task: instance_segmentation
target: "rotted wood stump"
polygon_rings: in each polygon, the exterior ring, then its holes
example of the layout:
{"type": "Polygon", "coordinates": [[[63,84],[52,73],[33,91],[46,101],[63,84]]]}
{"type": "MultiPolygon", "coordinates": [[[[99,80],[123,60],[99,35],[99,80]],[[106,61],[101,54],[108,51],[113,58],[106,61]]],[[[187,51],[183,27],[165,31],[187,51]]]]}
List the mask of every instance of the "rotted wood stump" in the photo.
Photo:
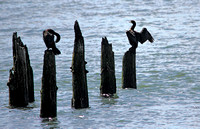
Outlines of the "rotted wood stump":
{"type": "Polygon", "coordinates": [[[75,37],[73,54],[71,70],[72,72],[72,80],[73,94],[71,104],[71,106],[75,108],[76,109],[84,108],[88,108],[89,106],[88,92],[87,83],[87,78],[86,74],[89,72],[86,69],[85,65],[86,65],[85,57],[84,40],[84,39],[81,32],[79,25],[77,21],[75,21],[74,29],[75,31],[75,37]]]}
{"type": "Polygon", "coordinates": [[[21,37],[17,37],[17,32],[16,32],[14,33],[13,34],[13,57],[13,66],[10,72],[9,80],[7,84],[9,88],[9,105],[15,107],[25,107],[27,106],[29,102],[33,102],[34,100],[34,89],[33,72],[32,68],[30,64],[30,61],[28,52],[28,48],[23,43],[20,38],[21,37]]]}
{"type": "Polygon", "coordinates": [[[136,49],[138,45],[138,43],[135,43],[134,38],[132,37],[133,35],[129,32],[131,31],[127,31],[126,33],[130,43],[131,45],[132,43],[132,47],[124,54],[123,58],[122,75],[122,88],[132,88],[137,89],[136,76],[136,49]]]}
{"type": "Polygon", "coordinates": [[[51,117],[56,117],[57,115],[57,88],[58,90],[56,83],[56,69],[55,60],[55,56],[52,50],[46,50],[44,56],[43,73],[42,80],[41,97],[41,104],[40,117],[44,118],[51,117]]]}
{"type": "Polygon", "coordinates": [[[29,102],[31,103],[35,101],[34,92],[34,81],[33,70],[30,64],[30,61],[28,52],[28,48],[26,47],[25,46],[26,56],[27,68],[28,82],[28,88],[29,102]]]}
{"type": "Polygon", "coordinates": [[[114,52],[112,50],[112,44],[109,44],[107,38],[105,37],[106,38],[102,38],[101,47],[101,80],[100,91],[101,95],[106,97],[111,96],[116,93],[116,86],[115,69],[114,56],[114,52]]]}

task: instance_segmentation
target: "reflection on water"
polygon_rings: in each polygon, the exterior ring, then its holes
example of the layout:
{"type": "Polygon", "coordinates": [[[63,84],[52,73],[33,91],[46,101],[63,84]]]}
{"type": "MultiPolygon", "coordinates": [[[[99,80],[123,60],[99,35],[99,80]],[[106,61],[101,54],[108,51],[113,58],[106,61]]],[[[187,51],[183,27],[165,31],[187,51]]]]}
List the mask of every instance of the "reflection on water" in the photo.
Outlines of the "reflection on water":
{"type": "Polygon", "coordinates": [[[60,128],[59,125],[60,122],[59,122],[57,118],[43,118],[41,121],[41,127],[44,128],[53,128],[51,129],[56,128],[60,128]]]}
{"type": "Polygon", "coordinates": [[[102,104],[103,105],[112,105],[116,104],[118,96],[115,95],[114,97],[110,97],[106,98],[102,97],[102,102],[101,100],[102,104]],[[115,96],[116,96],[116,97],[115,98],[115,96]]]}

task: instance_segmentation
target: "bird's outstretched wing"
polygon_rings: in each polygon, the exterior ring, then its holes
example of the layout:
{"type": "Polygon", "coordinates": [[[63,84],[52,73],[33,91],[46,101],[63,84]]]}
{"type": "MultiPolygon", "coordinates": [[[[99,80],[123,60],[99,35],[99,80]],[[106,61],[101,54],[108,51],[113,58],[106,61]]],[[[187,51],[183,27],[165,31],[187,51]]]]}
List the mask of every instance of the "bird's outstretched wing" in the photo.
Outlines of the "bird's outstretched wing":
{"type": "Polygon", "coordinates": [[[148,40],[152,43],[154,42],[154,39],[146,28],[143,28],[141,32],[140,33],[140,37],[138,39],[139,42],[143,44],[144,42],[148,40]]]}

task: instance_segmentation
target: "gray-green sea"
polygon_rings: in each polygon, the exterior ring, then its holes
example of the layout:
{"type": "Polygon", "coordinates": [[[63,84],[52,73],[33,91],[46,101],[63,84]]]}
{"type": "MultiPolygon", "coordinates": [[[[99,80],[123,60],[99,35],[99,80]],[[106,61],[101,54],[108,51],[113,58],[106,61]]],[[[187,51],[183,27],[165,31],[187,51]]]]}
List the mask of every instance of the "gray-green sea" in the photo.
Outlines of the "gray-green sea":
{"type": "Polygon", "coordinates": [[[0,104],[0,128],[5,129],[12,129],[16,128],[20,129],[51,128],[74,128],[85,129],[89,128],[94,129],[136,128],[153,129],[191,129],[200,128],[200,24],[200,0],[144,0],[140,1],[136,0],[61,0],[57,1],[49,0],[0,0],[0,104]],[[29,104],[28,108],[9,108],[9,93],[7,83],[9,76],[9,69],[13,67],[12,52],[12,36],[13,32],[17,32],[22,39],[23,43],[27,45],[34,74],[35,94],[36,102],[29,104]],[[42,38],[42,31],[49,28],[53,29],[61,35],[61,39],[57,46],[62,54],[56,57],[57,83],[58,88],[57,97],[57,119],[40,119],[40,99],[41,81],[43,65],[43,57],[46,47],[42,38]],[[86,68],[89,72],[87,76],[89,99],[90,108],[77,110],[71,108],[72,88],[72,74],[70,70],[72,60],[72,56],[74,41],[74,20],[78,20],[85,42],[85,56],[87,63],[86,68]],[[130,20],[135,20],[137,23],[136,30],[141,31],[143,27],[147,28],[155,39],[153,44],[147,42],[143,44],[139,44],[136,51],[137,90],[133,89],[122,89],[121,79],[122,73],[122,59],[125,52],[131,47],[125,32],[131,27],[130,20]],[[101,39],[106,36],[112,45],[115,56],[115,66],[117,89],[117,97],[111,98],[104,98],[100,96],[100,81],[101,39]]]}

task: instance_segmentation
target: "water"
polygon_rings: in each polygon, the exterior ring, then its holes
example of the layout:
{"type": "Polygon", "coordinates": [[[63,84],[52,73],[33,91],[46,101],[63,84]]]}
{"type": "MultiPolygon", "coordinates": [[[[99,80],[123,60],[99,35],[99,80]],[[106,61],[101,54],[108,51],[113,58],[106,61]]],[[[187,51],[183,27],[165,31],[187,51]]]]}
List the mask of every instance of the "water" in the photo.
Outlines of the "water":
{"type": "Polygon", "coordinates": [[[120,0],[113,1],[109,0],[89,1],[91,0],[65,0],[55,1],[29,0],[25,1],[21,0],[0,0],[0,52],[2,53],[0,57],[0,119],[0,128],[182,128],[199,128],[200,126],[200,65],[199,51],[200,33],[199,27],[200,23],[200,0],[195,0],[188,1],[180,0],[146,0],[142,1],[120,0]],[[9,98],[8,87],[6,86],[9,76],[9,70],[12,66],[12,33],[17,31],[23,42],[28,46],[31,62],[34,72],[35,93],[36,101],[25,108],[11,109],[8,104],[9,98]],[[40,113],[40,98],[41,80],[43,64],[43,55],[46,48],[42,38],[42,31],[47,28],[51,28],[61,34],[61,41],[56,45],[63,54],[56,56],[57,70],[57,85],[59,88],[57,98],[57,110],[58,114],[56,119],[42,119],[39,117],[40,113]],[[74,35],[73,25],[75,20],[78,20],[85,40],[85,50],[88,74],[88,84],[90,108],[86,109],[76,110],[71,108],[72,86],[72,74],[70,70],[73,49],[74,35]],[[136,30],[140,31],[144,26],[148,29],[155,39],[155,43],[151,44],[148,42],[142,45],[137,48],[137,79],[138,89],[121,89],[122,58],[124,54],[130,47],[125,32],[131,25],[128,21],[134,19],[137,23],[136,30]],[[112,43],[115,54],[115,60],[117,87],[117,98],[103,98],[99,96],[100,76],[100,67],[101,37],[107,36],[109,42],[112,43]]]}

